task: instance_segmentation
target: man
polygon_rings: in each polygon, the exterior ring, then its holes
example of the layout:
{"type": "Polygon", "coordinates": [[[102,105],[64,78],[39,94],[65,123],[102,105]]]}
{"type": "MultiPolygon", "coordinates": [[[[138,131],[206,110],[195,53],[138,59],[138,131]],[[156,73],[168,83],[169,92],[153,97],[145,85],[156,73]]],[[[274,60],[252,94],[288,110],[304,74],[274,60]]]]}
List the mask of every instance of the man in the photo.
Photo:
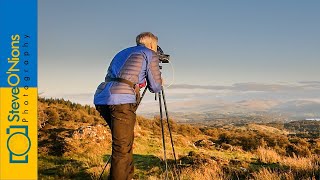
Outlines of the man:
{"type": "Polygon", "coordinates": [[[159,66],[159,60],[156,52],[157,48],[158,38],[150,32],[145,32],[140,34],[136,38],[137,46],[127,48],[119,52],[113,59],[110,65],[104,82],[99,85],[94,96],[94,103],[97,109],[110,127],[112,135],[112,148],[111,167],[109,179],[123,180],[132,179],[134,170],[132,148],[134,137],[134,126],[136,118],[136,111],[140,97],[139,89],[147,84],[149,90],[154,93],[161,91],[162,85],[161,73],[159,66]]]}

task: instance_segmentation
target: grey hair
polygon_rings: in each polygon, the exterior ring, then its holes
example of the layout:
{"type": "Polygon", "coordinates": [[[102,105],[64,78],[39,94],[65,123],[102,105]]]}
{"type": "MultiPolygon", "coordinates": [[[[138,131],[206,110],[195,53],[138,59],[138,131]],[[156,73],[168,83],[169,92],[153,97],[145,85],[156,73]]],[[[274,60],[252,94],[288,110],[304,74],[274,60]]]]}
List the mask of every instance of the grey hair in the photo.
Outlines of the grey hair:
{"type": "Polygon", "coordinates": [[[153,34],[150,32],[144,32],[140,33],[136,38],[136,41],[137,45],[141,44],[146,45],[147,43],[158,42],[158,37],[153,34]]]}

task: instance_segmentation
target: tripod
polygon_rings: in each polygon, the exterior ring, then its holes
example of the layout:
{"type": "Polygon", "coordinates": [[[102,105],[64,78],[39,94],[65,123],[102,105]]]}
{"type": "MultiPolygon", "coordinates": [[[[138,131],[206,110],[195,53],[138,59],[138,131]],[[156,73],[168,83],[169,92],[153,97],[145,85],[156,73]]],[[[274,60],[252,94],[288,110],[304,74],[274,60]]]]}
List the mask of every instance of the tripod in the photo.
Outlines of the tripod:
{"type": "MultiPolygon", "coordinates": [[[[170,136],[171,143],[174,159],[175,163],[175,167],[178,172],[174,171],[176,174],[177,179],[180,180],[180,170],[178,167],[178,165],[175,152],[173,139],[172,136],[171,127],[170,127],[168,111],[166,102],[164,89],[162,85],[161,90],[159,93],[155,94],[155,98],[157,101],[157,94],[158,96],[159,103],[160,117],[160,121],[162,137],[163,149],[164,154],[165,170],[165,179],[167,180],[168,178],[168,164],[166,156],[166,151],[165,138],[163,121],[163,105],[165,109],[166,121],[167,123],[170,136]]],[[[145,88],[140,99],[137,103],[137,109],[146,92],[147,88],[146,86],[145,88]]],[[[99,178],[99,180],[101,179],[104,172],[107,166],[111,159],[111,156],[110,156],[99,178]]]]}

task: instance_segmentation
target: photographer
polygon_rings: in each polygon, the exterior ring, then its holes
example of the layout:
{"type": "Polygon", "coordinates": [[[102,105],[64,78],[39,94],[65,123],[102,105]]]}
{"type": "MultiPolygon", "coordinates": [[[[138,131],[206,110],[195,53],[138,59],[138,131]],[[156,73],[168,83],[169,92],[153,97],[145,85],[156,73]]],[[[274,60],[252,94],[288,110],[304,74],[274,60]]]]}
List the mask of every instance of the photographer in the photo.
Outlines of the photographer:
{"type": "Polygon", "coordinates": [[[133,178],[134,170],[132,148],[134,137],[134,127],[136,119],[136,111],[140,98],[140,94],[139,90],[147,84],[148,89],[154,93],[161,91],[162,81],[159,65],[159,59],[156,52],[157,50],[158,38],[150,32],[145,32],[140,34],[136,38],[137,46],[127,48],[119,52],[113,59],[109,66],[105,81],[100,84],[97,89],[94,96],[94,103],[100,114],[106,121],[111,130],[112,136],[112,148],[111,167],[109,179],[125,180],[133,178]]]}

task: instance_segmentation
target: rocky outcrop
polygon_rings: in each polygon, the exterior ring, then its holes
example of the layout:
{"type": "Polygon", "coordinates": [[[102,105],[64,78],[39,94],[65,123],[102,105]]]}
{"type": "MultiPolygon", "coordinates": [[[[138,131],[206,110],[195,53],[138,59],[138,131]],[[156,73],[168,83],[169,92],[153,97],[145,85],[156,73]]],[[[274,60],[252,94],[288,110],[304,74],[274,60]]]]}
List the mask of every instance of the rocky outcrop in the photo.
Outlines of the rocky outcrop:
{"type": "Polygon", "coordinates": [[[194,143],[194,144],[195,147],[199,148],[200,147],[209,148],[214,146],[216,144],[212,142],[212,141],[204,139],[202,139],[197,141],[194,143]]]}
{"type": "Polygon", "coordinates": [[[80,127],[74,131],[72,132],[71,137],[73,139],[97,139],[102,140],[107,138],[108,136],[109,138],[110,130],[106,127],[101,125],[97,125],[95,126],[90,126],[80,127]]]}

